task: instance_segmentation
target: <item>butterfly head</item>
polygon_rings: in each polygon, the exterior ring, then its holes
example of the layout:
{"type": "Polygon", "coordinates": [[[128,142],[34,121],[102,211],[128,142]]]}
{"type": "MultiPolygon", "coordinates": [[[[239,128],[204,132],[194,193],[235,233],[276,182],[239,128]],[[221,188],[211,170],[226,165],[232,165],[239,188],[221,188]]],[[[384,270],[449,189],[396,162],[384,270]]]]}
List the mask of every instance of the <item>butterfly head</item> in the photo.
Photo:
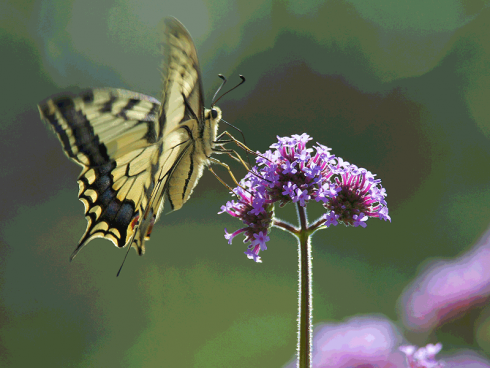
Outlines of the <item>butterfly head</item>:
{"type": "Polygon", "coordinates": [[[222,117],[222,111],[216,106],[214,106],[210,109],[206,109],[205,112],[205,119],[211,123],[211,125],[216,125],[218,124],[222,117]]]}
{"type": "Polygon", "coordinates": [[[216,119],[218,115],[218,111],[214,108],[212,108],[211,111],[211,117],[214,119],[216,119]]]}

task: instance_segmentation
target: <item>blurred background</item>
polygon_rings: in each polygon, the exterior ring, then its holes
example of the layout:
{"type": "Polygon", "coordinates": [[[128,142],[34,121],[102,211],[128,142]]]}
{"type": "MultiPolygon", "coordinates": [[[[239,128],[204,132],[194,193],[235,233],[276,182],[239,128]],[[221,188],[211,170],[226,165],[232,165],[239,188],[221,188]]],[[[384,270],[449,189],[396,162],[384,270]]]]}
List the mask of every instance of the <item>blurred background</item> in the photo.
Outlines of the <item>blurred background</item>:
{"type": "MultiPolygon", "coordinates": [[[[223,232],[240,228],[241,223],[217,212],[231,197],[210,172],[205,172],[190,201],[179,211],[163,216],[154,229],[144,257],[131,251],[119,278],[115,277],[125,253],[106,240],[95,239],[70,263],[69,258],[86,227],[76,181],[81,168],[66,158],[56,137],[41,121],[35,104],[53,94],[90,87],[118,87],[160,97],[162,18],[173,15],[187,27],[198,48],[207,106],[219,84],[218,72],[227,76],[231,87],[242,73],[248,82],[219,101],[225,120],[241,128],[251,149],[265,151],[279,136],[307,133],[316,141],[333,148],[332,153],[376,174],[386,189],[392,223],[371,219],[366,229],[337,227],[318,232],[313,239],[314,323],[338,321],[357,315],[380,314],[397,323],[410,343],[420,345],[441,341],[446,352],[468,347],[485,356],[490,353],[490,332],[475,333],[475,322],[485,306],[426,334],[408,330],[401,322],[398,300],[404,289],[429,261],[457,256],[470,249],[490,226],[490,2],[481,0],[378,0],[274,1],[186,0],[182,1],[128,0],[109,2],[90,0],[7,1],[0,4],[1,141],[0,302],[0,367],[50,366],[66,367],[280,367],[292,359],[296,346],[297,288],[297,249],[293,236],[274,228],[260,265],[244,256],[245,247],[238,238],[229,246],[223,232]]],[[[295,222],[294,206],[278,209],[277,216],[295,222]]],[[[308,208],[311,220],[323,213],[314,204],[308,208]]],[[[239,177],[244,171],[232,163],[239,177]]]]}

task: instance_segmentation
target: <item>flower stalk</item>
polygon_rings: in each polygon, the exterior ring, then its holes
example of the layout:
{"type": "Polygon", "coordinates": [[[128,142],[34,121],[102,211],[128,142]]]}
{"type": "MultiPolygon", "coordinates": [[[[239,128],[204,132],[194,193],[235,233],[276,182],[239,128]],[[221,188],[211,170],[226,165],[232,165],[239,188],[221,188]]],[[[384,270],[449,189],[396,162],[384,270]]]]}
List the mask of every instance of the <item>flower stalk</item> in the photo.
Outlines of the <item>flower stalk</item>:
{"type": "Polygon", "coordinates": [[[299,303],[298,318],[299,322],[298,331],[298,345],[297,349],[299,360],[298,364],[300,368],[308,368],[311,366],[312,330],[312,272],[311,251],[310,235],[308,234],[306,209],[297,203],[296,207],[301,226],[301,232],[297,235],[299,242],[299,250],[298,248],[299,262],[298,278],[299,280],[299,303]]]}

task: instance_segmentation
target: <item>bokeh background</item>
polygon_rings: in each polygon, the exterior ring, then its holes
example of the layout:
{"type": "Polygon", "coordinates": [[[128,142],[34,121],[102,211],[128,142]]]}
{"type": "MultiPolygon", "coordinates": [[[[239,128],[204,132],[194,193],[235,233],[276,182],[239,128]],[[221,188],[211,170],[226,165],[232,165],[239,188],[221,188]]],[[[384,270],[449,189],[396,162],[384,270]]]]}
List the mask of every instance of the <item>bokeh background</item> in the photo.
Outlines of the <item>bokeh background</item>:
{"type": "MultiPolygon", "coordinates": [[[[54,134],[40,121],[36,103],[52,94],[102,86],[124,88],[160,97],[160,47],[162,18],[173,15],[185,25],[193,37],[199,54],[207,105],[219,84],[218,72],[228,76],[230,87],[244,74],[248,82],[219,101],[226,120],[242,129],[251,149],[264,151],[278,136],[307,133],[346,160],[376,173],[387,190],[392,223],[371,219],[366,229],[337,227],[318,232],[313,239],[314,323],[338,321],[357,315],[381,314],[398,324],[413,345],[441,341],[446,352],[468,347],[483,355],[490,353],[490,333],[474,333],[475,321],[482,308],[429,333],[415,333],[402,326],[397,302],[403,290],[427,263],[437,258],[455,257],[471,248],[490,225],[490,2],[486,0],[378,0],[274,1],[188,0],[184,1],[124,0],[109,2],[90,0],[38,1],[8,0],[0,4],[0,68],[2,95],[0,102],[0,183],[0,278],[0,367],[280,367],[292,359],[296,347],[297,249],[293,236],[273,228],[267,251],[261,253],[263,263],[257,265],[243,254],[245,247],[238,239],[228,246],[223,229],[238,229],[240,224],[227,215],[218,215],[219,207],[231,198],[210,172],[205,172],[190,201],[179,211],[164,216],[155,227],[144,258],[131,252],[119,278],[114,277],[126,253],[105,240],[95,239],[70,263],[69,258],[86,226],[76,180],[81,168],[66,159],[54,134]]],[[[277,210],[278,216],[295,222],[294,207],[277,210]]],[[[321,209],[310,206],[310,219],[321,214],[321,209]]],[[[232,165],[239,176],[244,174],[238,165],[232,165]]]]}

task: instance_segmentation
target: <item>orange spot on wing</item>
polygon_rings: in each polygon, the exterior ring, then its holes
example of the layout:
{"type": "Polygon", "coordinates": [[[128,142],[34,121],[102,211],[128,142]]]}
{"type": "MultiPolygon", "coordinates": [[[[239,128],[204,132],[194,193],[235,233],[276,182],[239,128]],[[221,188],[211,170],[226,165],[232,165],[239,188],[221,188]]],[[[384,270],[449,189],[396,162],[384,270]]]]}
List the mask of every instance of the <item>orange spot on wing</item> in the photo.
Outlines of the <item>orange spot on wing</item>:
{"type": "Polygon", "coordinates": [[[135,227],[138,221],[140,216],[138,215],[136,215],[133,219],[130,224],[132,230],[134,230],[135,227]]]}
{"type": "Polygon", "coordinates": [[[155,223],[156,218],[154,215],[148,228],[147,234],[146,232],[145,240],[149,240],[150,238],[151,233],[154,225],[155,223]]]}

